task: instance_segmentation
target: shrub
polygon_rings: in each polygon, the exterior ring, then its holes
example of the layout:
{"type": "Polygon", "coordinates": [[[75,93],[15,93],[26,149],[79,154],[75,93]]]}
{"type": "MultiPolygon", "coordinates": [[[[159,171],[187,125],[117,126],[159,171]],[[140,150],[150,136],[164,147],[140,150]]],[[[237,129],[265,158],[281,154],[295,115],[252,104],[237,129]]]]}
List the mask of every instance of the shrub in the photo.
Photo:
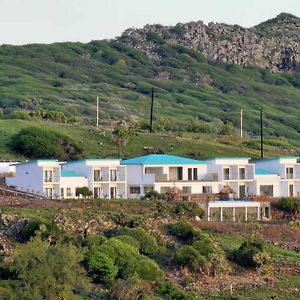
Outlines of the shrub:
{"type": "Polygon", "coordinates": [[[155,292],[164,299],[167,300],[195,300],[198,298],[192,294],[186,293],[172,284],[171,282],[165,281],[161,281],[160,283],[159,281],[156,287],[155,292]]]}
{"type": "Polygon", "coordinates": [[[196,237],[198,233],[194,230],[193,226],[189,223],[184,221],[181,221],[174,224],[169,225],[168,227],[170,231],[170,233],[176,236],[182,240],[182,241],[190,243],[196,237]]]}
{"type": "Polygon", "coordinates": [[[83,246],[90,248],[97,246],[99,246],[105,242],[106,240],[107,239],[103,236],[99,235],[89,235],[83,240],[82,245],[83,246]]]}
{"type": "Polygon", "coordinates": [[[180,202],[176,205],[175,209],[175,213],[181,215],[185,215],[189,217],[193,217],[198,216],[202,219],[205,215],[205,211],[196,203],[190,202],[180,202]]]}
{"type": "Polygon", "coordinates": [[[160,280],[163,276],[163,272],[162,271],[154,260],[149,259],[151,258],[145,257],[141,257],[138,262],[138,263],[135,267],[135,271],[139,276],[142,279],[148,281],[152,281],[152,282],[160,280]]]}
{"type": "Polygon", "coordinates": [[[276,203],[276,207],[281,210],[290,213],[295,214],[300,212],[300,203],[299,199],[286,197],[283,197],[276,203]]]}
{"type": "Polygon", "coordinates": [[[115,238],[123,242],[124,243],[128,244],[139,250],[140,246],[139,242],[135,239],[132,237],[128,235],[122,235],[115,237],[115,238]]]}
{"type": "Polygon", "coordinates": [[[11,114],[11,119],[20,119],[27,120],[31,119],[29,112],[24,110],[13,110],[11,114]]]}
{"type": "Polygon", "coordinates": [[[106,254],[101,252],[102,251],[97,248],[93,248],[88,252],[86,260],[88,272],[92,275],[92,277],[96,283],[102,283],[107,284],[112,282],[117,275],[118,273],[118,269],[116,265],[114,263],[113,259],[106,254]]]}
{"type": "Polygon", "coordinates": [[[115,264],[119,268],[118,276],[121,278],[126,279],[130,278],[135,275],[144,280],[148,280],[153,281],[160,279],[162,277],[163,273],[155,262],[149,258],[143,256],[139,253],[137,249],[130,245],[116,238],[110,238],[106,243],[102,244],[99,248],[100,251],[111,257],[115,264]]]}
{"type": "Polygon", "coordinates": [[[258,267],[259,263],[258,260],[254,258],[260,253],[264,252],[264,245],[263,241],[258,238],[256,238],[253,236],[249,236],[236,251],[233,252],[233,259],[239,264],[245,267],[251,267],[249,268],[258,267]]]}
{"type": "Polygon", "coordinates": [[[92,196],[93,193],[91,193],[93,192],[88,189],[90,188],[83,186],[85,187],[77,187],[76,190],[76,195],[77,197],[81,195],[82,196],[85,198],[88,197],[92,196]]]}
{"type": "Polygon", "coordinates": [[[42,221],[40,220],[32,220],[21,230],[20,235],[21,233],[21,240],[26,242],[30,240],[30,238],[35,236],[37,231],[39,230],[41,225],[42,225],[42,221]]]}
{"type": "Polygon", "coordinates": [[[156,200],[163,199],[163,195],[158,192],[154,190],[148,192],[144,195],[143,199],[148,200],[156,200]]]}
{"type": "Polygon", "coordinates": [[[26,157],[33,158],[57,158],[61,160],[73,159],[77,159],[83,155],[82,148],[76,143],[68,137],[54,131],[49,130],[35,127],[28,127],[30,128],[23,129],[17,134],[13,136],[11,141],[10,146],[14,151],[26,157]]]}
{"type": "Polygon", "coordinates": [[[122,232],[126,235],[130,236],[139,242],[139,249],[142,254],[149,255],[156,253],[159,249],[156,239],[147,233],[144,229],[140,228],[127,228],[122,231],[122,232]]]}
{"type": "Polygon", "coordinates": [[[187,245],[184,245],[175,252],[173,259],[174,263],[179,265],[188,267],[191,271],[196,271],[200,268],[199,267],[203,266],[207,263],[207,259],[203,256],[199,254],[199,253],[196,249],[191,246],[187,245]]]}

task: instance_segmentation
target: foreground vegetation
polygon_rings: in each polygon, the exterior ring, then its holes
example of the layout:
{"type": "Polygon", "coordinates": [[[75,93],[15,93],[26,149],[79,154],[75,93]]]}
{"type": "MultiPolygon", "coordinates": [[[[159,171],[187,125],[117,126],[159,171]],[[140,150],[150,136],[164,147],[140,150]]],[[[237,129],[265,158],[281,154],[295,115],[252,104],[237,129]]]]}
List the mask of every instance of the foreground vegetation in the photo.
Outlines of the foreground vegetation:
{"type": "Polygon", "coordinates": [[[286,249],[284,245],[295,242],[299,245],[300,235],[299,228],[286,226],[259,224],[218,223],[193,221],[195,208],[198,215],[204,215],[199,209],[187,204],[166,203],[160,200],[99,200],[95,206],[72,209],[2,208],[1,220],[12,220],[7,223],[0,222],[4,234],[1,241],[0,284],[0,299],[152,299],[181,299],[185,300],[204,299],[264,299],[275,294],[277,299],[298,299],[300,295],[297,288],[299,284],[300,256],[296,251],[286,249]]]}

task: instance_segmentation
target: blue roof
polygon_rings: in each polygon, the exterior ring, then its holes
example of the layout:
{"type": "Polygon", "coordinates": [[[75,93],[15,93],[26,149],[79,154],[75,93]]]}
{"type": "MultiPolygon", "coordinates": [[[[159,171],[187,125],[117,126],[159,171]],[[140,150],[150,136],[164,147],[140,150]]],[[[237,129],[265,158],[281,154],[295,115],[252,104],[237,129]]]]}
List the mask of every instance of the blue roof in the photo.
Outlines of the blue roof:
{"type": "Polygon", "coordinates": [[[256,160],[255,163],[263,162],[267,162],[276,160],[285,159],[299,159],[299,156],[278,156],[280,157],[267,158],[269,159],[256,160]]]}
{"type": "Polygon", "coordinates": [[[141,156],[143,157],[138,157],[122,161],[121,164],[124,165],[178,165],[197,164],[204,164],[205,162],[198,160],[187,158],[176,156],[164,154],[150,154],[152,155],[141,156]]]}
{"type": "Polygon", "coordinates": [[[256,168],[255,170],[255,174],[258,175],[278,175],[278,174],[270,172],[270,171],[264,169],[256,168]]]}
{"type": "Polygon", "coordinates": [[[76,173],[72,171],[62,170],[61,171],[61,177],[83,177],[85,176],[76,173]]]}

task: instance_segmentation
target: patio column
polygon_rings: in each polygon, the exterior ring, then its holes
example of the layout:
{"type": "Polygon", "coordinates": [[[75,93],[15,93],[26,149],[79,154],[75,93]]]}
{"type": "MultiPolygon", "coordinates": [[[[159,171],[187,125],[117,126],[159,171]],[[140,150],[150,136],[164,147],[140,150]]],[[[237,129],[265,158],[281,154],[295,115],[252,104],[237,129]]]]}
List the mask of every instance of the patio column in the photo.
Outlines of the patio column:
{"type": "Polygon", "coordinates": [[[234,206],[232,209],[232,221],[235,222],[236,220],[236,210],[234,206]]]}
{"type": "Polygon", "coordinates": [[[247,219],[248,215],[247,217],[248,212],[248,209],[246,205],[245,207],[245,221],[247,221],[248,217],[247,219]]]}
{"type": "Polygon", "coordinates": [[[210,208],[208,205],[207,212],[207,220],[210,221],[210,208]]]}
{"type": "Polygon", "coordinates": [[[220,220],[222,223],[223,219],[223,207],[220,207],[220,220]]]}

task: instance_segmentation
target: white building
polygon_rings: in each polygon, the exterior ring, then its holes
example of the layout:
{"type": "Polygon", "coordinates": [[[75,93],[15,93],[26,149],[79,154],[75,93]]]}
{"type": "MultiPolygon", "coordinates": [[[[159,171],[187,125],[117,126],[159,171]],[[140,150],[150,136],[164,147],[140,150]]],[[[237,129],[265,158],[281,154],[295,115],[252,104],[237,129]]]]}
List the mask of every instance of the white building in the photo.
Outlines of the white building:
{"type": "Polygon", "coordinates": [[[6,177],[6,184],[16,189],[17,190],[31,194],[43,196],[49,198],[75,198],[76,187],[80,187],[87,186],[88,182],[84,176],[69,172],[70,173],[63,172],[61,171],[60,164],[57,160],[34,160],[14,165],[16,172],[15,177],[6,177]]]}
{"type": "Polygon", "coordinates": [[[7,161],[3,161],[1,162],[0,163],[0,184],[4,185],[6,182],[5,178],[8,177],[14,177],[16,174],[15,164],[19,163],[17,162],[7,161]]]}
{"type": "Polygon", "coordinates": [[[207,163],[202,161],[165,154],[153,154],[121,161],[121,164],[127,166],[127,180],[128,198],[137,198],[142,196],[150,190],[154,190],[160,193],[165,193],[171,188],[175,186],[181,189],[183,193],[192,194],[206,194],[217,193],[220,187],[218,177],[216,173],[208,173],[207,163]]]}
{"type": "Polygon", "coordinates": [[[209,159],[205,161],[208,165],[208,172],[215,173],[219,179],[221,186],[228,185],[236,192],[236,197],[243,198],[253,193],[253,191],[251,188],[253,183],[255,179],[255,168],[254,164],[250,163],[250,157],[224,157],[222,158],[217,158],[209,159]]]}
{"type": "Polygon", "coordinates": [[[280,187],[277,189],[277,185],[274,191],[272,196],[276,197],[280,196],[283,197],[287,196],[291,197],[300,195],[300,164],[297,162],[299,157],[292,156],[288,157],[281,157],[270,159],[258,161],[255,162],[256,168],[262,169],[274,174],[276,174],[278,178],[276,182],[279,180],[280,182],[280,187]]]}
{"type": "Polygon", "coordinates": [[[8,177],[6,181],[8,186],[12,186],[18,190],[51,198],[54,197],[59,197],[60,193],[59,187],[60,173],[60,168],[58,160],[36,160],[20,163],[15,165],[16,171],[16,177],[8,177]]]}
{"type": "Polygon", "coordinates": [[[69,162],[62,164],[62,171],[71,171],[82,175],[86,177],[88,182],[88,187],[93,193],[94,197],[109,199],[118,198],[127,198],[126,179],[126,166],[122,166],[119,159],[84,159],[86,160],[81,160],[69,162]]]}

